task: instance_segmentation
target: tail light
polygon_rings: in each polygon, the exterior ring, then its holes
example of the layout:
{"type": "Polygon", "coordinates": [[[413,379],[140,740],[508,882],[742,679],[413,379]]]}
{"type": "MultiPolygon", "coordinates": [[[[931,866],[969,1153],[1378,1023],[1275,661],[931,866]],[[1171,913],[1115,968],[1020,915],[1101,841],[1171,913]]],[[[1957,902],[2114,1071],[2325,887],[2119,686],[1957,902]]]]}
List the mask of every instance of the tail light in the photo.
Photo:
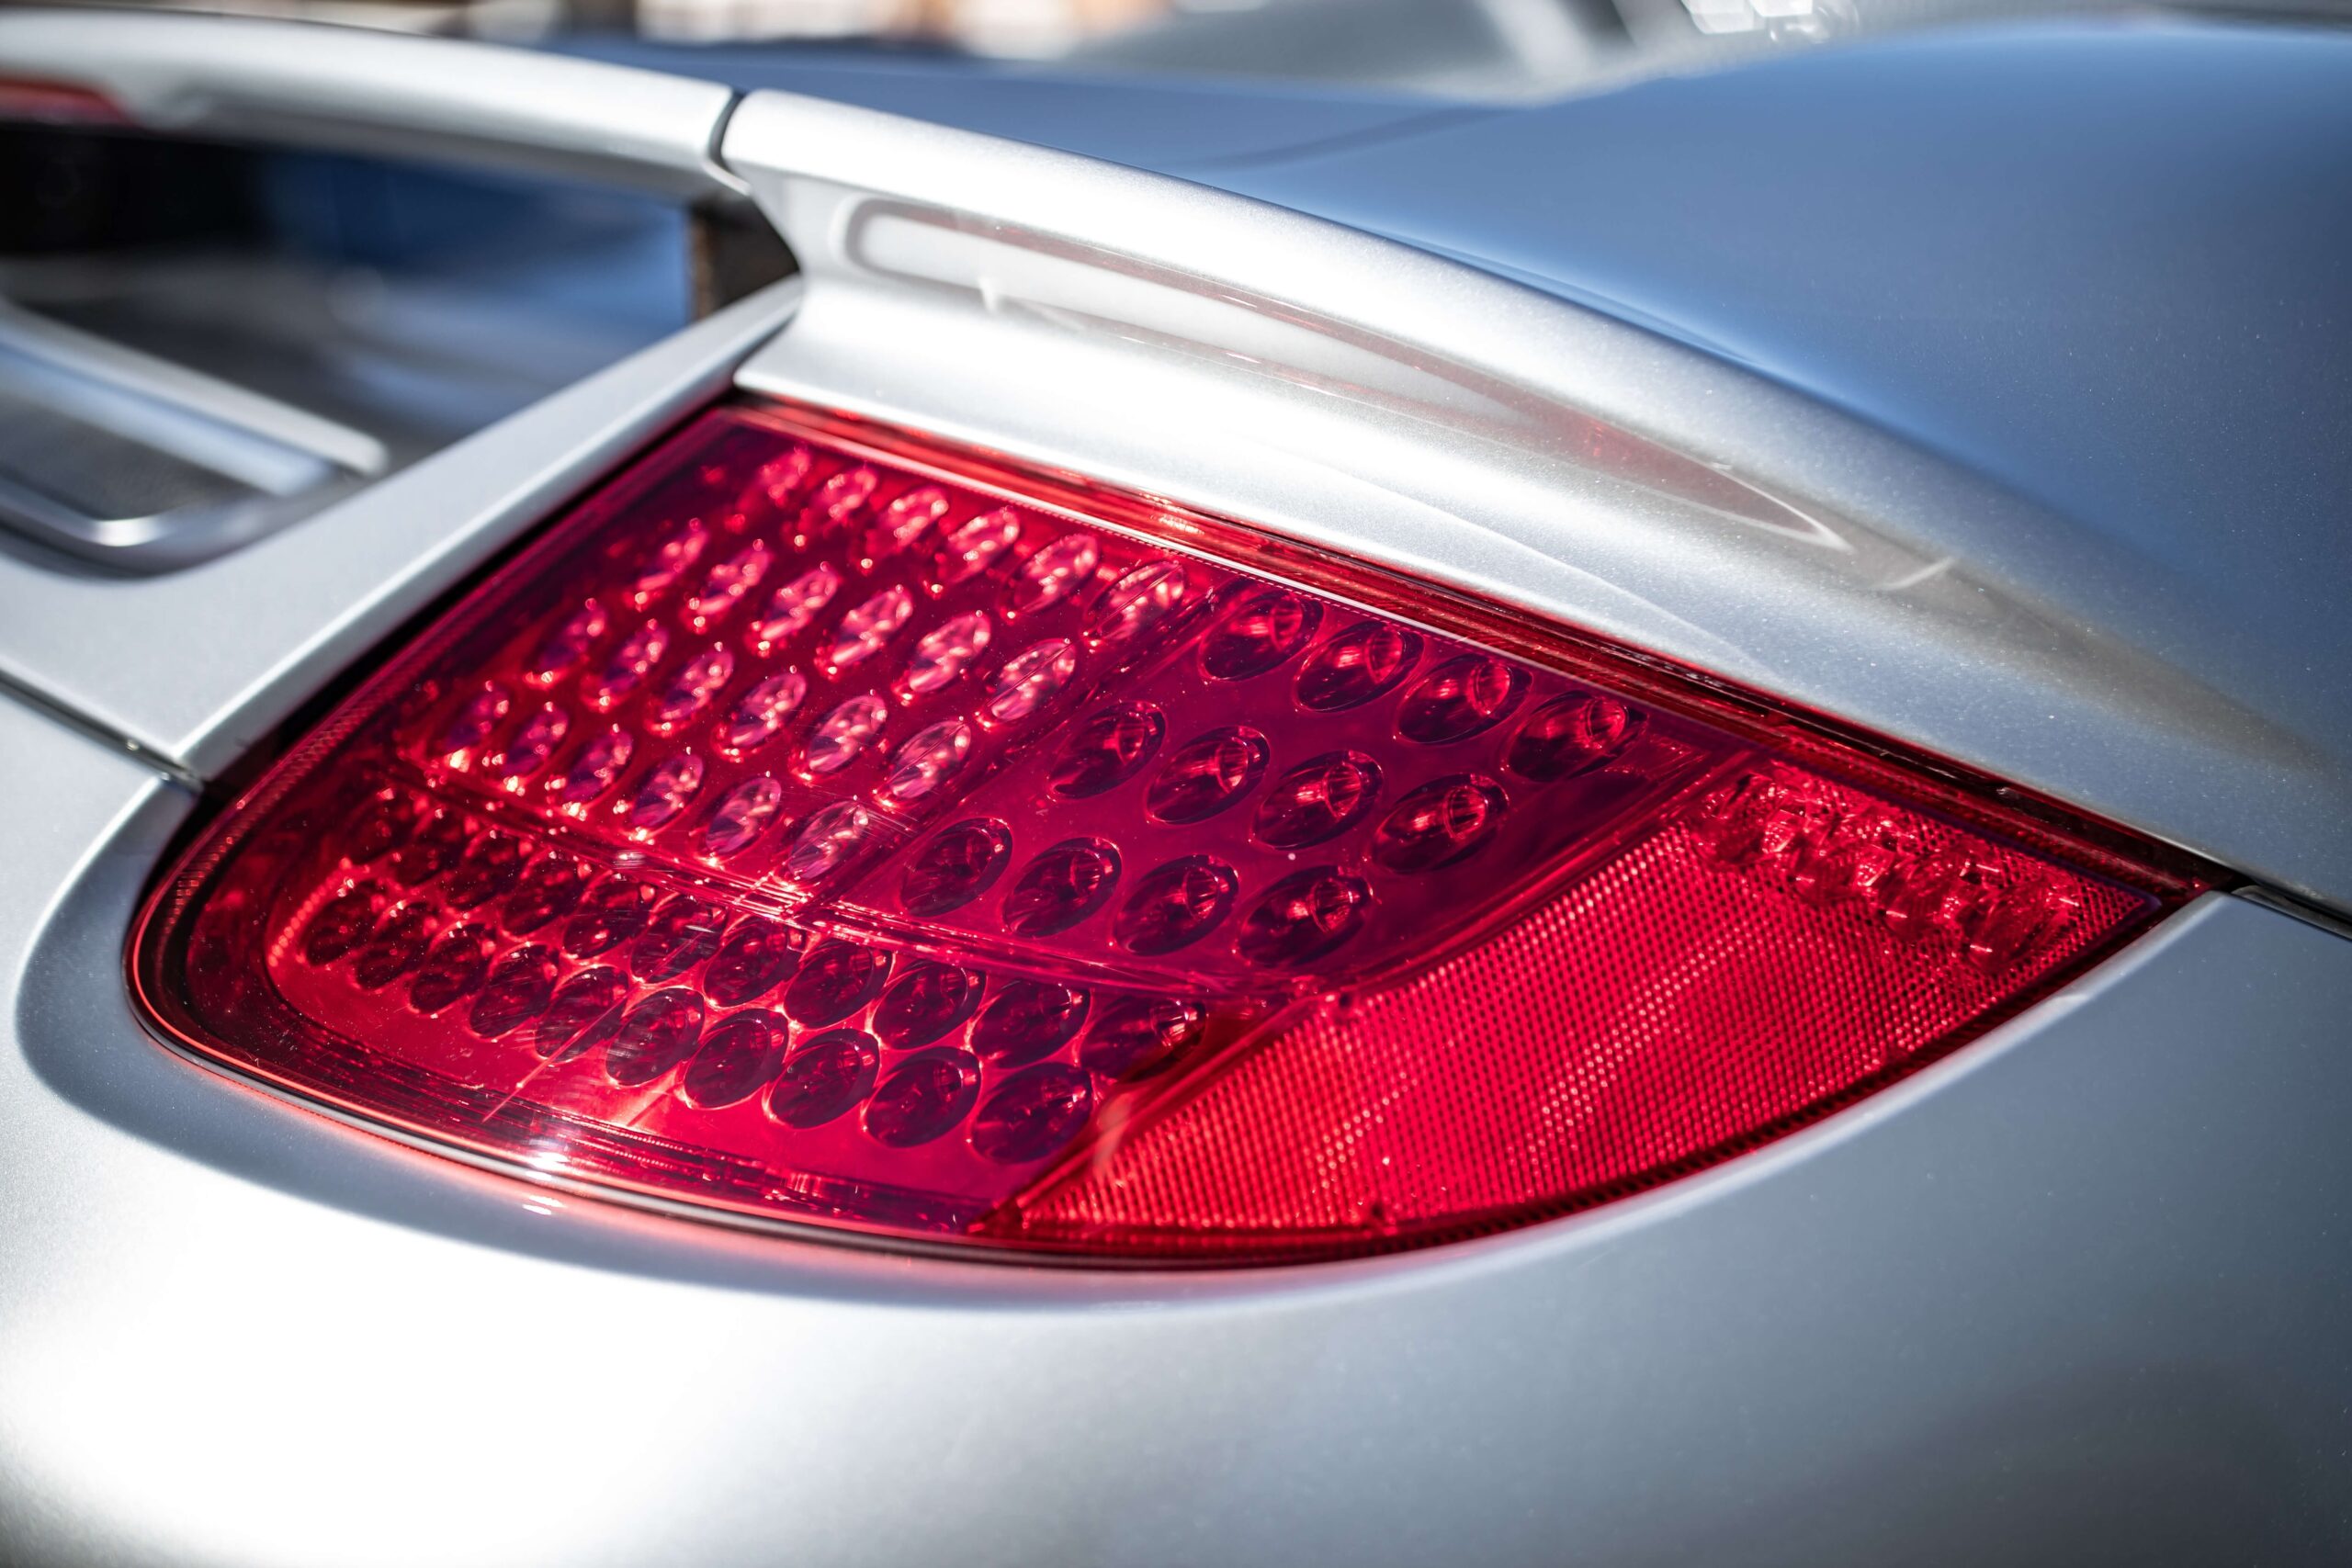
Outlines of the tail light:
{"type": "Polygon", "coordinates": [[[28,78],[0,76],[0,122],[22,121],[39,123],[118,127],[131,125],[131,118],[105,94],[79,85],[28,78]]]}
{"type": "Polygon", "coordinates": [[[156,894],[134,942],[136,989],[164,1032],[203,1058],[413,1138],[564,1179],[725,1214],[1129,1261],[1295,1259],[1425,1243],[1566,1213],[1724,1158],[1900,1077],[2076,973],[2199,886],[2151,849],[1847,739],[1764,703],[1521,615],[1221,522],[809,412],[765,405],[710,412],[537,543],[395,658],[207,831],[156,894]]]}

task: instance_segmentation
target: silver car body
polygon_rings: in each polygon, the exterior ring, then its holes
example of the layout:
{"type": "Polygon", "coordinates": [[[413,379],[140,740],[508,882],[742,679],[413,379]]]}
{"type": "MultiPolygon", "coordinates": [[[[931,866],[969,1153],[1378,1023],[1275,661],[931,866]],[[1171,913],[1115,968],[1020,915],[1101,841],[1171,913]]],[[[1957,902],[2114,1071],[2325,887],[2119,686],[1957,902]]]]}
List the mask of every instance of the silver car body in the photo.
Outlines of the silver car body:
{"type": "MultiPolygon", "coordinates": [[[[0,73],[96,83],[158,124],[436,152],[678,189],[745,190],[791,245],[799,274],[271,537],[180,572],[124,578],[0,553],[0,1550],[23,1562],[2335,1562],[2352,1551],[2352,1272],[2341,1210],[2352,1185],[2352,714],[2341,627],[2305,617],[2313,581],[2341,594],[2348,547],[2276,473],[2233,477],[2271,508],[2202,560],[2170,538],[2117,531],[1989,461],[1698,335],[1577,302],[1519,259],[1380,222],[803,96],[726,90],[601,63],[257,24],[39,13],[0,17],[0,73]],[[133,1014],[121,977],[128,922],[198,795],[394,631],[655,433],[729,384],[892,420],[1457,581],[1928,748],[2210,857],[2249,885],[2202,897],[2115,960],[1928,1070],[1799,1134],[1646,1196],[1489,1239],[1371,1261],[1179,1276],[963,1264],[699,1226],[419,1153],[234,1085],[160,1048],[133,1014]],[[2268,615],[2231,550],[2282,550],[2268,615]]],[[[2069,413],[2070,428],[2127,446],[2184,392],[2144,388],[2069,413]]],[[[1679,112],[1781,64],[1661,85],[1679,112]]],[[[1867,75],[1872,52],[1969,45],[1860,46],[1812,66],[1867,75]]],[[[2338,400],[2269,411],[2272,423],[2341,417],[2338,400]]],[[[1502,137],[1502,114],[1427,132],[1502,137]]],[[[1294,164],[1234,171],[1272,191],[1294,164]]],[[[2308,310],[2337,331],[2343,294],[2308,310]]]]}

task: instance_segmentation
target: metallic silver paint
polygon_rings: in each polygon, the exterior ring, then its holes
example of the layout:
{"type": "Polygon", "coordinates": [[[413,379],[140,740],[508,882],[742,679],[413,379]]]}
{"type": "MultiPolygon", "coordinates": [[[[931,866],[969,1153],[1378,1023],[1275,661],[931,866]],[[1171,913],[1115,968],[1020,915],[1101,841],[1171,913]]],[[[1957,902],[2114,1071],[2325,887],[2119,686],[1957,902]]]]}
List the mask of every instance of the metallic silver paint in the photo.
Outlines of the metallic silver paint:
{"type": "Polygon", "coordinates": [[[903,1258],[690,1226],[470,1171],[288,1110],[159,1050],[134,1021],[119,980],[121,931],[188,797],[90,742],[0,703],[0,860],[13,868],[0,925],[0,1159],[9,1237],[0,1263],[0,1555],[12,1562],[237,1563],[1054,1562],[1664,1563],[2331,1562],[2344,1552],[2347,1384],[2335,1345],[2352,1291],[2335,1195],[2352,1182],[2352,1061],[2337,1046],[2352,992],[2352,945],[2242,900],[2211,896],[2086,981],[1856,1111],[1647,1198],[1488,1241],[1384,1260],[1226,1276],[1089,1275],[903,1258]]]}
{"type": "Polygon", "coordinates": [[[232,554],[164,577],[132,578],[70,573],[50,560],[0,555],[0,680],[36,690],[202,777],[218,772],[385,634],[618,461],[724,387],[739,360],[792,313],[800,286],[788,278],[314,515],[232,554]]]}
{"type": "Polygon", "coordinates": [[[2242,646],[2245,633],[2161,593],[2124,543],[2094,536],[1939,458],[1700,351],[1453,262],[1314,219],[1164,177],[814,99],[756,93],[731,118],[721,153],[771,213],[801,262],[810,294],[791,329],[745,366],[744,385],[912,424],[1465,583],[1906,739],[2136,826],[2326,904],[2352,906],[2352,742],[2307,729],[2241,696],[2212,649],[2242,646]]]}
{"type": "MultiPolygon", "coordinates": [[[[2211,896],[2081,983],[1894,1089],[1770,1148],[1639,1200],[1487,1241],[1394,1258],[1230,1276],[1082,1275],[891,1257],[692,1226],[473,1171],[288,1110],[158,1049],[134,1021],[119,971],[128,920],[192,797],[132,759],[0,698],[0,1558],[30,1562],[289,1562],[1650,1563],[2336,1562],[2352,1551],[2346,1192],[2352,1190],[2352,943],[2246,900],[2211,896]]],[[[751,383],[920,423],[1455,577],[1962,755],[2338,898],[2352,883],[2336,738],[2282,731],[2132,641],[2127,608],[2075,603],[2098,547],[1892,441],[1714,361],[1428,255],[1184,186],[802,101],[752,99],[727,147],[811,271],[807,309],[745,374],[751,383]]],[[[711,387],[792,307],[786,288],[532,411],[337,511],[147,595],[0,559],[0,671],[208,773],[586,476],[711,387]]]]}
{"type": "MultiPolygon", "coordinates": [[[[1178,181],[815,100],[761,92],[729,119],[723,154],[775,213],[806,266],[813,298],[796,328],[750,367],[745,383],[905,421],[1456,579],[1903,738],[2140,827],[2339,910],[2352,903],[2352,761],[2344,740],[2268,710],[2228,677],[2245,637],[2181,602],[2118,540],[2096,536],[1895,438],[1699,352],[1422,252],[1178,181]]],[[[33,584],[0,570],[0,675],[41,690],[205,773],[287,705],[233,718],[224,705],[155,729],[123,697],[37,668],[8,624],[33,584]],[[186,748],[215,726],[228,740],[200,758],[186,748]]],[[[121,17],[130,70],[163,94],[202,87],[233,55],[207,21],[121,17]]],[[[282,102],[345,35],[270,28],[260,98],[282,102]]],[[[0,48],[57,66],[61,18],[0,17],[0,48]]],[[[549,94],[575,120],[585,112],[573,82],[549,94]]],[[[81,650],[44,618],[40,645],[81,650]]],[[[64,583],[76,619],[95,604],[64,583]]],[[[457,98],[485,80],[458,71],[457,98]]]]}
{"type": "Polygon", "coordinates": [[[417,158],[493,163],[510,168],[616,183],[687,198],[732,186],[707,154],[734,95],[725,87],[654,73],[482,45],[297,23],[80,8],[0,14],[0,73],[84,85],[100,91],[142,126],[164,131],[417,158]]]}

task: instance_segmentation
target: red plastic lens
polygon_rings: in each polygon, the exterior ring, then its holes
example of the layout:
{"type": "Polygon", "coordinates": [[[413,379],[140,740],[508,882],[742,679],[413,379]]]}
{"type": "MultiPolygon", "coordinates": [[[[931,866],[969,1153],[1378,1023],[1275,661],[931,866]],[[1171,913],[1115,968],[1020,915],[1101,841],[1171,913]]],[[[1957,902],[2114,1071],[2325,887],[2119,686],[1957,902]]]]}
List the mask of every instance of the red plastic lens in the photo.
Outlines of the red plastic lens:
{"type": "Polygon", "coordinates": [[[1408,1246],[1564,1213],[1724,1157],[1902,1076],[2077,973],[2201,883],[2112,831],[1961,787],[1779,711],[1521,615],[1143,501],[1047,479],[830,417],[763,406],[712,412],[569,518],[400,656],[210,829],[158,894],[136,939],[136,983],[163,1028],[205,1057],[404,1134],[565,1179],[743,1215],[1102,1258],[1263,1260],[1408,1246]]]}
{"type": "Polygon", "coordinates": [[[1183,747],[1162,766],[1146,792],[1147,811],[1162,823],[1187,824],[1200,821],[1229,807],[1248,794],[1263,772],[1270,751],[1266,738],[1245,727],[1227,727],[1207,732],[1183,747]]]}
{"type": "Polygon", "coordinates": [[[96,89],[77,85],[26,78],[0,77],[0,121],[17,120],[72,125],[128,126],[134,123],[131,118],[109,97],[96,89]]]}

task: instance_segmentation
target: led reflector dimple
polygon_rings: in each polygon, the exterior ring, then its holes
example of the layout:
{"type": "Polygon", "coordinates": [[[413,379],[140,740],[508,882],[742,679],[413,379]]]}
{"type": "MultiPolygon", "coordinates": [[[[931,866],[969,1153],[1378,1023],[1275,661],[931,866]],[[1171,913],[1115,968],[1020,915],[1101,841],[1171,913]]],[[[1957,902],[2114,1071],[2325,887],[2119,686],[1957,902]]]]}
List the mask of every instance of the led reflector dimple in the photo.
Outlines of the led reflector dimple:
{"type": "Polygon", "coordinates": [[[1032,477],[805,412],[739,408],[709,414],[450,613],[213,828],[150,908],[135,953],[141,996],[171,1034],[208,1058],[408,1134],[578,1181],[745,1215],[1101,1257],[1281,1258],[1408,1244],[1561,1212],[1741,1148],[1930,1059],[2109,949],[2195,885],[2030,819],[2005,835],[1995,810],[1823,740],[1803,743],[1703,690],[1542,626],[1202,518],[1032,477]]]}

